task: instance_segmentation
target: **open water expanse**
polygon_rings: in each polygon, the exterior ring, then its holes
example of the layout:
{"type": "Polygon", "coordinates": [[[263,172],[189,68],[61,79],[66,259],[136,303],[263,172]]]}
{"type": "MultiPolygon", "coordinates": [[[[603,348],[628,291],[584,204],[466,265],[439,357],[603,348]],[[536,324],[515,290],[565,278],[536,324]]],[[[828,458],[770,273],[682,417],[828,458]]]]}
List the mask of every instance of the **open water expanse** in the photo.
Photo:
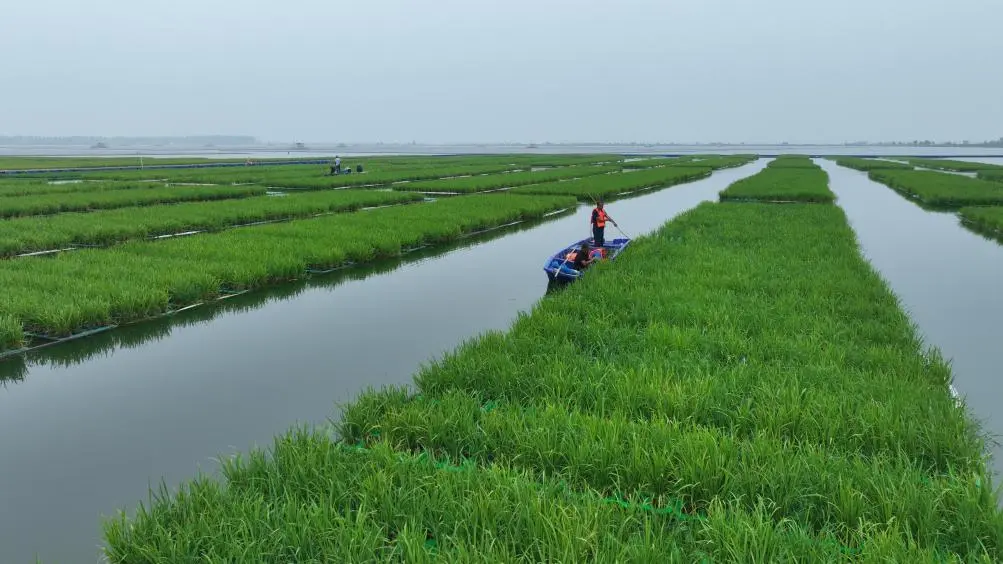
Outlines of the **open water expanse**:
{"type": "MultiPolygon", "coordinates": [[[[337,403],[349,401],[366,388],[409,382],[419,366],[487,329],[504,329],[545,295],[547,283],[542,264],[555,250],[589,235],[588,206],[550,219],[475,237],[458,244],[416,253],[403,261],[385,262],[241,296],[161,321],[142,324],[0,362],[0,460],[0,562],[100,562],[101,519],[121,508],[132,510],[162,478],[169,487],[202,471],[215,472],[215,457],[271,444],[272,437],[297,424],[317,424],[338,416],[337,403]]],[[[953,214],[927,212],[860,173],[820,160],[860,240],[865,254],[898,295],[927,340],[953,359],[957,389],[990,432],[1003,435],[1003,415],[996,404],[1003,395],[1003,385],[994,374],[1003,363],[1003,297],[1003,246],[965,230],[953,214]]],[[[717,172],[707,179],[608,203],[607,210],[631,238],[645,234],[703,201],[716,201],[718,190],[765,167],[766,158],[742,167],[717,172]]],[[[993,464],[1003,472],[1002,453],[993,464]]],[[[611,225],[606,237],[621,236],[611,225]]]]}

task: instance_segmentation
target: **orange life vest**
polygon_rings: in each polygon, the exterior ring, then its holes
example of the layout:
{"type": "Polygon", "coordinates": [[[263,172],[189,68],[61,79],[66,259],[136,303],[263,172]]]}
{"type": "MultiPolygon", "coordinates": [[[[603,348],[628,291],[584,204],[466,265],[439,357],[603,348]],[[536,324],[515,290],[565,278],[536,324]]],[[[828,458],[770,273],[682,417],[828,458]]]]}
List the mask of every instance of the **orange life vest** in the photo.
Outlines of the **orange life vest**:
{"type": "Polygon", "coordinates": [[[577,256],[577,251],[570,251],[566,256],[566,261],[570,262],[575,260],[577,256]]]}
{"type": "Polygon", "coordinates": [[[595,208],[596,213],[597,212],[595,225],[600,228],[606,227],[604,226],[608,218],[605,211],[595,208]]]}

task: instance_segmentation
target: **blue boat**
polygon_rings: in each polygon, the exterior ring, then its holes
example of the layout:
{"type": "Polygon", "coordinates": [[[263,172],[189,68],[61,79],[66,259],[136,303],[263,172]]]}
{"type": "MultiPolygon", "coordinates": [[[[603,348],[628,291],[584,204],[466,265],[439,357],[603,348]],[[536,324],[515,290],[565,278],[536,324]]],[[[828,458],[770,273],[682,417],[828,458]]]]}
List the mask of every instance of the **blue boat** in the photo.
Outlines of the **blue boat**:
{"type": "Polygon", "coordinates": [[[591,253],[594,258],[601,251],[602,260],[612,260],[626,248],[631,240],[627,238],[620,238],[604,241],[602,248],[594,247],[592,238],[588,238],[579,241],[561,250],[550,257],[545,264],[544,270],[552,282],[570,282],[578,279],[584,273],[572,268],[573,260],[566,259],[572,251],[577,251],[583,243],[588,243],[592,249],[591,253]]]}

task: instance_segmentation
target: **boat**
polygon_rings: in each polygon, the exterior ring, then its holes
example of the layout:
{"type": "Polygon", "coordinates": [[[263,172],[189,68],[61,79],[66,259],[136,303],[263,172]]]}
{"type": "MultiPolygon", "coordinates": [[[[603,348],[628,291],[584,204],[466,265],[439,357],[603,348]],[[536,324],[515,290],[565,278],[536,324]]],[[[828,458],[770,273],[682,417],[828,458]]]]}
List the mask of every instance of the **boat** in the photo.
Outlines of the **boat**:
{"type": "Polygon", "coordinates": [[[571,244],[550,257],[543,268],[551,282],[571,282],[581,277],[583,273],[571,267],[573,261],[566,258],[573,251],[577,251],[583,243],[588,243],[592,249],[591,253],[593,257],[601,253],[601,260],[614,260],[630,243],[630,238],[619,238],[605,241],[601,248],[593,246],[593,238],[587,238],[571,244]]]}

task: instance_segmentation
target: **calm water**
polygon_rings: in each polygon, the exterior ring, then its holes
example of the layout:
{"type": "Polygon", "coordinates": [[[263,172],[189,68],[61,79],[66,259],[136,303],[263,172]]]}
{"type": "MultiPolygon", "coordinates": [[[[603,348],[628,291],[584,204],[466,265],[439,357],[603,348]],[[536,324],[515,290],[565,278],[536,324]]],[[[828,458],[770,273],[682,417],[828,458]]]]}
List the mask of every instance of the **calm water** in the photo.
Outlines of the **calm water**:
{"type": "MultiPolygon", "coordinates": [[[[163,477],[169,486],[191,477],[198,470],[215,471],[214,456],[271,444],[272,437],[299,423],[320,423],[337,415],[336,402],[349,401],[366,387],[409,382],[419,365],[487,329],[507,329],[520,310],[527,310],[546,293],[545,258],[560,247],[589,235],[589,208],[583,207],[564,217],[402,264],[368,274],[357,271],[238,298],[221,307],[194,311],[172,322],[150,323],[62,346],[27,361],[0,362],[0,376],[9,379],[0,392],[0,429],[17,430],[0,436],[0,562],[29,562],[37,555],[44,562],[98,562],[101,516],[135,507],[163,477]]],[[[709,179],[608,204],[608,211],[631,237],[642,235],[704,200],[716,200],[717,192],[735,180],[761,170],[766,159],[741,168],[717,172],[709,179]]],[[[607,230],[607,237],[620,235],[614,228],[607,230]]]]}
{"type": "MultiPolygon", "coordinates": [[[[866,256],[899,297],[928,344],[938,347],[947,359],[951,359],[955,379],[954,386],[964,398],[972,414],[981,421],[988,432],[998,437],[1003,436],[1003,412],[999,406],[1003,395],[1003,381],[999,377],[1003,361],[1003,255],[1003,245],[973,233],[961,226],[955,213],[927,212],[883,185],[869,180],[865,173],[841,167],[827,160],[815,160],[829,173],[831,186],[854,228],[866,256]]],[[[1003,449],[995,444],[993,466],[997,476],[1003,476],[1003,449]]]]}

